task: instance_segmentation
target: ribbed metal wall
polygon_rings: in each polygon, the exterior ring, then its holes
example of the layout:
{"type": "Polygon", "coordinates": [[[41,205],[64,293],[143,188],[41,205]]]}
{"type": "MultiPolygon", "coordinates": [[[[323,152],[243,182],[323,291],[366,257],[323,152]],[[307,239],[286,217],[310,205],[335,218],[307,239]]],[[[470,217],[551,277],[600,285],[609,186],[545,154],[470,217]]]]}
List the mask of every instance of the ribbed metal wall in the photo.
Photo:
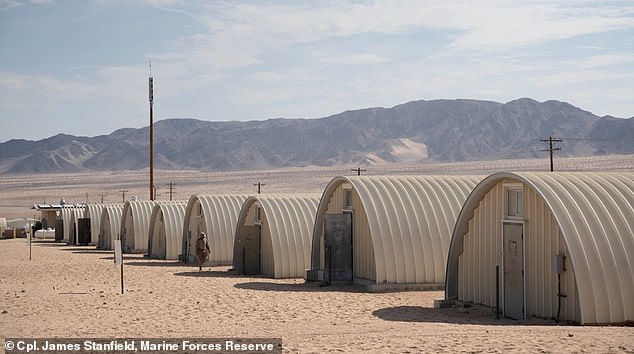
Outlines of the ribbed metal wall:
{"type": "Polygon", "coordinates": [[[63,225],[64,229],[63,236],[63,242],[69,243],[70,239],[70,234],[72,229],[71,222],[71,217],[73,214],[74,207],[62,207],[61,211],[61,215],[63,220],[63,225]]]}
{"type": "Polygon", "coordinates": [[[172,260],[177,260],[182,250],[182,241],[185,212],[187,201],[158,201],[153,209],[150,220],[150,227],[148,237],[148,255],[153,258],[172,260]]]}
{"type": "Polygon", "coordinates": [[[127,201],[123,207],[121,224],[120,237],[122,244],[123,252],[130,253],[143,253],[147,251],[148,243],[148,237],[151,214],[156,201],[127,201]]]}
{"type": "Polygon", "coordinates": [[[466,202],[454,230],[447,266],[446,298],[463,299],[493,306],[495,289],[494,266],[502,264],[502,229],[501,221],[505,216],[505,183],[522,183],[524,194],[524,211],[525,293],[526,315],[550,318],[557,315],[557,274],[551,271],[552,255],[566,254],[566,270],[562,274],[562,294],[568,295],[562,301],[560,318],[585,324],[616,323],[634,320],[634,263],[631,256],[634,252],[634,173],[536,173],[522,172],[518,173],[500,173],[490,176],[477,186],[466,202]]]}
{"type": "Polygon", "coordinates": [[[103,209],[107,204],[96,203],[98,204],[87,204],[83,214],[83,218],[89,218],[91,227],[91,238],[90,245],[97,245],[99,241],[99,235],[101,222],[101,218],[103,209]]]}
{"type": "MultiPolygon", "coordinates": [[[[238,221],[239,225],[255,225],[255,209],[260,206],[262,211],[261,242],[261,262],[260,266],[262,274],[277,278],[284,278],[303,277],[306,269],[310,267],[310,253],[312,245],[311,241],[315,215],[320,198],[319,194],[275,194],[271,195],[261,195],[250,197],[243,205],[238,221]]],[[[236,237],[240,236],[236,232],[236,237]]]]}
{"type": "Polygon", "coordinates": [[[230,264],[233,256],[233,245],[237,220],[242,206],[248,196],[244,195],[193,195],[189,200],[186,208],[185,221],[183,228],[182,254],[186,262],[192,262],[196,260],[195,247],[195,242],[200,231],[206,233],[211,251],[209,258],[209,262],[213,264],[230,264]]]}
{"type": "Polygon", "coordinates": [[[377,283],[442,283],[445,279],[445,263],[453,226],[464,201],[475,186],[483,178],[478,176],[356,176],[352,177],[337,177],[330,182],[324,192],[316,216],[313,239],[313,246],[311,266],[313,270],[323,270],[323,221],[326,213],[341,213],[344,205],[344,192],[339,189],[342,184],[349,183],[353,190],[353,236],[355,276],[371,280],[377,283]]]}
{"type": "MultiPolygon", "coordinates": [[[[68,235],[69,239],[68,242],[75,245],[78,241],[78,220],[83,217],[85,207],[81,206],[83,207],[78,207],[70,208],[69,213],[69,224],[68,222],[69,231],[68,235]],[[74,238],[72,233],[74,229],[74,238]]],[[[64,233],[66,234],[66,224],[64,233]]]]}
{"type": "Polygon", "coordinates": [[[99,230],[99,234],[98,249],[113,250],[114,248],[114,240],[119,238],[119,233],[121,229],[121,221],[123,209],[123,204],[115,204],[111,205],[106,205],[102,210],[101,220],[99,230]]]}

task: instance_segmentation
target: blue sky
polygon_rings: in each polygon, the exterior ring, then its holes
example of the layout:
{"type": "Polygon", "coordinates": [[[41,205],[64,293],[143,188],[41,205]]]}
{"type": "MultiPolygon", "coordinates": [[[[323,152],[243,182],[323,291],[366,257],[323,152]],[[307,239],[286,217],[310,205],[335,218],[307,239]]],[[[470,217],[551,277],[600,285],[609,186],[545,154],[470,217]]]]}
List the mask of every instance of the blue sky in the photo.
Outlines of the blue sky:
{"type": "Polygon", "coordinates": [[[285,118],[318,118],[348,110],[379,106],[388,107],[418,99],[465,98],[505,102],[525,96],[541,101],[552,99],[568,102],[600,116],[609,115],[628,118],[634,116],[634,2],[629,1],[441,1],[287,1],[73,0],[0,0],[0,143],[15,138],[35,140],[63,133],[84,136],[106,135],[119,128],[148,126],[149,118],[147,79],[151,58],[154,81],[154,120],[177,117],[216,121],[285,118]]]}

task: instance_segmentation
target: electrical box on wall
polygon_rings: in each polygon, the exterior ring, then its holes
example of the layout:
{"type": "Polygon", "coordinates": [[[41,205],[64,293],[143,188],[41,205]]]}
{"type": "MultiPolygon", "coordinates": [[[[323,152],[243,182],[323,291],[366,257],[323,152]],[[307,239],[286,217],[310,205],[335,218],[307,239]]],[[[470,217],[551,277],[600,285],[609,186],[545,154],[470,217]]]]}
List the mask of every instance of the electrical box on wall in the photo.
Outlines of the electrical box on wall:
{"type": "Polygon", "coordinates": [[[552,264],[551,262],[552,268],[552,272],[555,273],[561,273],[565,271],[565,255],[559,254],[557,255],[553,255],[552,258],[552,264]]]}

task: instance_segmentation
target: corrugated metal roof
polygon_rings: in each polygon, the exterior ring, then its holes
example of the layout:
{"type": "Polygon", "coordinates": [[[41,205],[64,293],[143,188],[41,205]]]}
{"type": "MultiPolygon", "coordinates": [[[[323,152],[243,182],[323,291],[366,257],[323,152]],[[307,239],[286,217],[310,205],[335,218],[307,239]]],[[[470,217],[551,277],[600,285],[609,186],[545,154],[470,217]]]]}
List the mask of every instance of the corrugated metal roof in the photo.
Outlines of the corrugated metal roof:
{"type": "Polygon", "coordinates": [[[71,232],[75,227],[75,234],[77,231],[77,227],[78,219],[82,217],[84,212],[85,207],[65,207],[61,209],[64,228],[64,237],[63,242],[69,242],[76,243],[77,241],[76,234],[71,236],[71,232]]]}
{"type": "Polygon", "coordinates": [[[202,209],[207,229],[207,238],[211,250],[209,262],[231,262],[233,255],[233,245],[237,220],[242,205],[249,196],[243,195],[194,195],[190,197],[187,205],[184,225],[183,230],[183,254],[195,255],[195,251],[189,252],[188,247],[186,234],[189,229],[189,224],[193,210],[194,205],[199,201],[202,209]]]}
{"type": "Polygon", "coordinates": [[[582,324],[603,323],[615,323],[634,320],[634,302],[632,298],[634,291],[634,173],[628,172],[585,173],[577,172],[519,172],[515,173],[497,173],[488,177],[477,186],[467,200],[458,220],[453,235],[447,267],[446,297],[451,298],[457,296],[457,268],[458,258],[462,251],[463,237],[467,230],[475,208],[489,189],[505,178],[516,179],[530,186],[547,204],[557,221],[566,245],[577,282],[582,324]]]}
{"type": "Polygon", "coordinates": [[[150,227],[148,237],[148,255],[153,256],[170,260],[177,260],[182,250],[182,240],[184,219],[187,201],[159,201],[153,208],[150,220],[150,227]],[[158,240],[159,235],[165,238],[164,240],[158,240]],[[159,226],[163,229],[162,233],[158,230],[159,226]],[[164,249],[158,249],[160,245],[164,246],[164,249]],[[161,223],[157,220],[162,215],[161,223]]]}
{"type": "Polygon", "coordinates": [[[440,283],[445,281],[445,264],[452,231],[459,212],[464,201],[475,186],[484,177],[478,176],[361,176],[343,177],[339,176],[333,179],[326,187],[317,212],[313,242],[312,264],[315,270],[319,267],[319,249],[318,240],[323,231],[323,217],[332,193],[342,183],[349,182],[357,193],[364,207],[369,225],[375,257],[376,283],[440,283]]]}
{"type": "Polygon", "coordinates": [[[310,265],[310,253],[312,245],[312,235],[316,213],[320,198],[319,194],[267,194],[249,197],[242,207],[239,219],[243,222],[252,203],[259,203],[266,216],[267,225],[270,231],[273,252],[274,278],[302,277],[305,271],[310,265]]]}
{"type": "Polygon", "coordinates": [[[120,236],[122,240],[122,246],[125,251],[134,252],[145,252],[147,249],[150,218],[153,208],[157,201],[127,201],[123,207],[121,223],[120,236]],[[134,239],[125,240],[124,228],[126,223],[126,218],[132,216],[132,222],[134,230],[134,239]]]}
{"type": "Polygon", "coordinates": [[[123,204],[113,204],[111,205],[105,205],[103,209],[100,221],[98,246],[102,249],[110,250],[114,249],[114,240],[118,238],[118,234],[121,228],[121,221],[123,208],[123,204]],[[107,226],[110,231],[111,235],[110,239],[103,239],[104,236],[101,231],[105,229],[107,226]],[[107,219],[110,225],[104,225],[107,219]]]}
{"type": "Polygon", "coordinates": [[[97,204],[87,204],[84,210],[83,218],[90,218],[91,222],[91,239],[90,244],[97,244],[98,242],[99,235],[101,223],[101,218],[102,212],[104,207],[110,204],[95,203],[97,204]]]}

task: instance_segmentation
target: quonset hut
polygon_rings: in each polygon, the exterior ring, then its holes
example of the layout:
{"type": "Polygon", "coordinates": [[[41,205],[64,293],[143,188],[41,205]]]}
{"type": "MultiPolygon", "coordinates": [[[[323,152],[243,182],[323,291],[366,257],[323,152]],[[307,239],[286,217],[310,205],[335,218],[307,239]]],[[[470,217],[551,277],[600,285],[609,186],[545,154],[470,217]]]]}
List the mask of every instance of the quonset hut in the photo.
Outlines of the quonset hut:
{"type": "Polygon", "coordinates": [[[107,204],[87,204],[84,210],[83,218],[87,218],[90,219],[90,235],[91,235],[89,243],[91,245],[97,245],[99,241],[99,231],[100,233],[101,220],[103,209],[107,204]]]}
{"type": "Polygon", "coordinates": [[[231,265],[233,254],[233,245],[237,220],[242,206],[248,196],[244,195],[192,195],[189,200],[186,209],[184,221],[181,260],[188,262],[196,261],[195,244],[200,232],[205,232],[211,251],[209,257],[209,263],[215,265],[231,265]]]}
{"type": "Polygon", "coordinates": [[[178,260],[182,250],[182,240],[185,211],[187,205],[187,201],[159,201],[154,207],[150,219],[150,227],[148,237],[148,257],[153,258],[171,260],[178,260]]]}
{"type": "Polygon", "coordinates": [[[369,290],[381,290],[385,288],[402,289],[436,289],[444,286],[446,258],[454,225],[463,203],[471,191],[482,178],[478,176],[356,176],[352,177],[336,177],[328,184],[322,196],[316,216],[312,243],[311,268],[307,273],[307,280],[321,280],[328,283],[335,282],[358,283],[366,285],[369,290]]]}
{"type": "Polygon", "coordinates": [[[63,222],[64,234],[64,241],[68,244],[77,244],[78,240],[79,229],[78,224],[79,220],[83,215],[85,207],[83,206],[76,207],[65,207],[61,209],[63,222]]]}
{"type": "Polygon", "coordinates": [[[233,267],[237,272],[249,275],[262,274],[275,278],[286,278],[303,277],[305,272],[310,266],[310,255],[312,234],[315,216],[320,196],[319,194],[276,194],[252,196],[248,198],[243,205],[238,219],[235,236],[233,258],[233,267]]]}
{"type": "Polygon", "coordinates": [[[121,229],[121,220],[123,208],[123,204],[114,204],[112,205],[107,205],[102,209],[102,213],[99,230],[99,238],[97,248],[105,250],[114,250],[114,240],[119,239],[119,233],[121,229]]]}
{"type": "Polygon", "coordinates": [[[494,307],[498,304],[504,316],[517,319],[529,317],[552,318],[583,324],[621,323],[634,320],[634,183],[634,173],[517,172],[493,174],[481,182],[468,198],[458,219],[453,234],[447,265],[446,300],[466,301],[494,307]],[[499,274],[496,280],[496,266],[499,274]]]}
{"type": "Polygon", "coordinates": [[[121,242],[122,251],[125,253],[146,253],[148,245],[148,236],[150,223],[150,219],[153,208],[157,202],[155,201],[127,201],[124,206],[122,211],[121,228],[119,235],[121,242]]]}

